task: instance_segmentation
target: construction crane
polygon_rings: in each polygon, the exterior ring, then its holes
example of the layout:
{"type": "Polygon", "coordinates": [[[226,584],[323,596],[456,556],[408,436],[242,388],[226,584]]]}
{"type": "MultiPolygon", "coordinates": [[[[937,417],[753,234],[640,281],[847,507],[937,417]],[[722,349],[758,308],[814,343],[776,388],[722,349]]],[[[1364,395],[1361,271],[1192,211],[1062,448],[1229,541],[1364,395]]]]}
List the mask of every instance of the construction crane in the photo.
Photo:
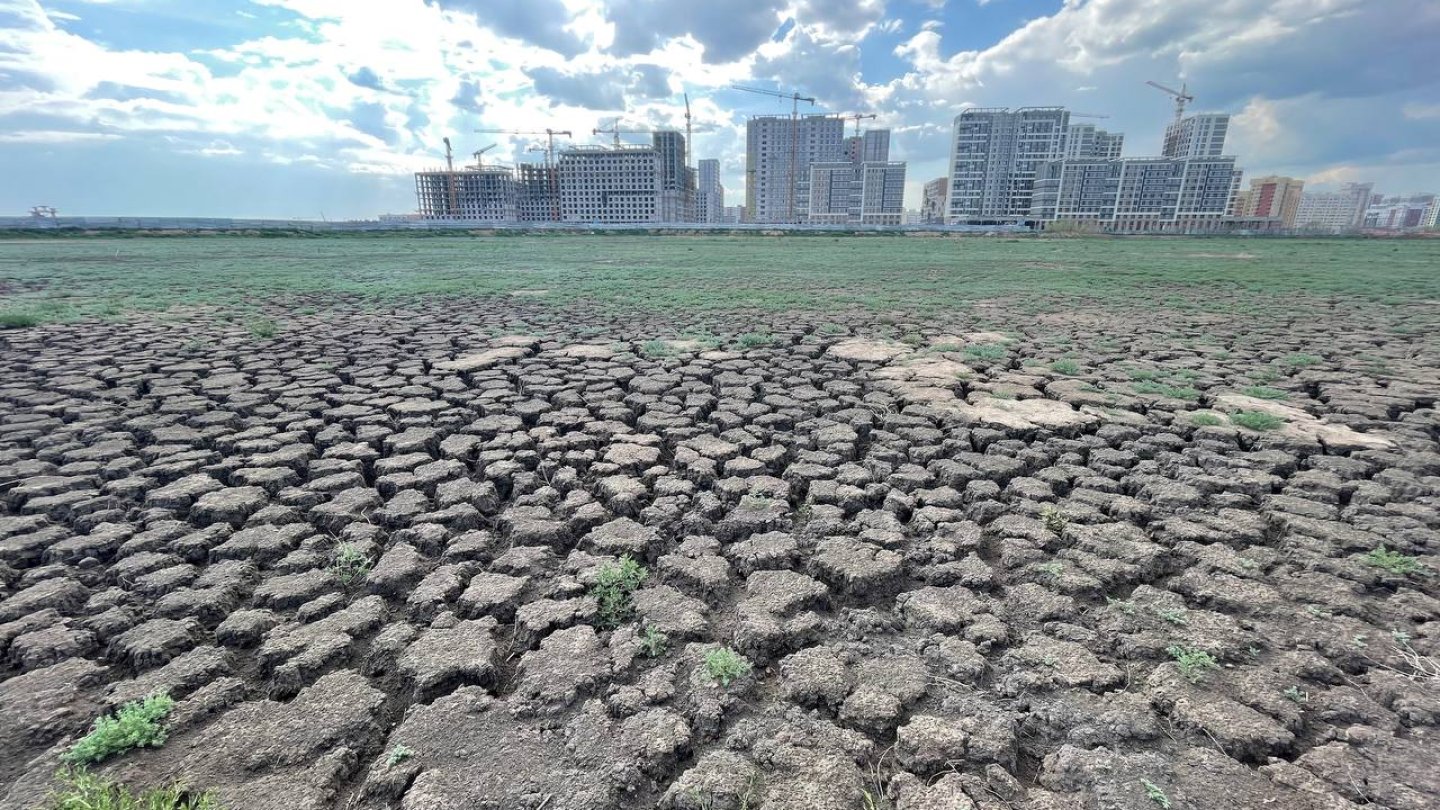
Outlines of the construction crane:
{"type": "Polygon", "coordinates": [[[788,175],[787,217],[793,220],[795,216],[795,204],[797,158],[798,144],[798,102],[805,101],[813,107],[816,103],[816,98],[801,96],[797,91],[787,94],[782,92],[736,85],[732,85],[733,89],[784,99],[792,100],[791,127],[791,145],[788,175]]]}
{"type": "Polygon", "coordinates": [[[872,120],[877,118],[877,114],[867,114],[853,113],[841,116],[846,119],[853,120],[855,124],[855,137],[860,137],[860,121],[863,119],[870,119],[872,120]]]}
{"type": "Polygon", "coordinates": [[[499,144],[493,143],[473,153],[476,162],[474,167],[477,169],[484,169],[483,158],[483,154],[497,147],[499,144]]]}
{"type": "Polygon", "coordinates": [[[1174,97],[1175,101],[1175,118],[1177,121],[1183,118],[1186,105],[1195,98],[1187,92],[1187,85],[1183,83],[1181,89],[1178,91],[1153,81],[1148,81],[1145,83],[1174,97]]]}
{"type": "Polygon", "coordinates": [[[554,166],[554,139],[558,134],[573,138],[573,133],[567,130],[563,131],[547,128],[543,130],[530,131],[499,129],[479,129],[474,131],[478,133],[518,135],[545,135],[547,139],[547,165],[554,166]]]}
{"type": "Polygon", "coordinates": [[[692,127],[692,118],[690,104],[688,98],[688,93],[684,93],[686,130],[685,153],[685,165],[687,170],[692,168],[692,163],[691,159],[693,134],[692,127]]]}
{"type": "Polygon", "coordinates": [[[458,188],[453,163],[452,146],[449,138],[445,136],[444,141],[447,166],[447,187],[449,202],[447,213],[451,218],[455,217],[458,206],[458,188]]]}
{"type": "Polygon", "coordinates": [[[644,129],[620,129],[620,118],[615,118],[612,122],[609,127],[600,127],[592,129],[592,136],[597,136],[603,134],[611,134],[613,137],[613,146],[618,149],[621,146],[620,135],[625,134],[648,134],[652,130],[644,129]]]}
{"type": "Polygon", "coordinates": [[[1106,114],[1097,114],[1074,112],[1070,112],[1070,118],[1085,118],[1104,119],[1108,119],[1110,116],[1106,114]]]}

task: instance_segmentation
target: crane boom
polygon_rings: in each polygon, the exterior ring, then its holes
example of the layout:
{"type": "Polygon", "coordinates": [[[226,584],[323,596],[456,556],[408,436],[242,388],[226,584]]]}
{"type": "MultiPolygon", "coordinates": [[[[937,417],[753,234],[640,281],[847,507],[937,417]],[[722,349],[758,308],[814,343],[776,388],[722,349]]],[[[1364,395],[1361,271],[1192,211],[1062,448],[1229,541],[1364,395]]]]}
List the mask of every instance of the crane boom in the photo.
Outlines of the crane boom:
{"type": "Polygon", "coordinates": [[[1146,84],[1174,97],[1176,107],[1175,116],[1176,120],[1183,118],[1186,105],[1195,98],[1187,92],[1187,85],[1183,82],[1180,90],[1176,90],[1156,82],[1147,80],[1146,84]]]}
{"type": "Polygon", "coordinates": [[[787,219],[792,221],[796,219],[795,207],[796,181],[798,153],[798,103],[803,100],[813,106],[817,103],[814,97],[801,96],[797,91],[787,94],[782,92],[736,85],[732,85],[733,89],[784,99],[792,100],[791,125],[791,145],[788,175],[787,219]]]}
{"type": "Polygon", "coordinates": [[[474,132],[481,133],[521,135],[545,135],[547,139],[546,153],[547,157],[546,168],[549,180],[552,204],[552,218],[557,221],[560,217],[557,184],[558,168],[555,163],[554,154],[554,138],[557,134],[573,138],[573,132],[566,130],[547,129],[531,131],[499,129],[478,129],[474,132]]]}

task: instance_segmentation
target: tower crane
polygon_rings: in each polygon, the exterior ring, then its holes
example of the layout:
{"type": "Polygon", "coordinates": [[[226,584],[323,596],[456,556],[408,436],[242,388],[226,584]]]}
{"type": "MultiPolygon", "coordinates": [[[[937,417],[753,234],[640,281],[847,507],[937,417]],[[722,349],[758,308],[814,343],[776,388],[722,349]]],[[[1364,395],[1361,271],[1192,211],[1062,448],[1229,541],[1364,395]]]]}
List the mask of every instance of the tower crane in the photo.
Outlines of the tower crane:
{"type": "Polygon", "coordinates": [[[860,121],[863,119],[870,119],[872,120],[877,118],[876,114],[869,114],[853,113],[842,116],[845,118],[854,121],[855,125],[855,137],[860,137],[860,121]]]}
{"type": "Polygon", "coordinates": [[[497,147],[499,144],[493,143],[473,153],[476,162],[475,167],[478,169],[484,169],[483,158],[483,154],[497,147]]]}
{"type": "Polygon", "coordinates": [[[449,203],[448,215],[455,218],[458,205],[458,192],[453,163],[452,146],[449,137],[443,137],[447,166],[447,187],[449,203]]]}
{"type": "Polygon", "coordinates": [[[1104,119],[1108,119],[1110,116],[1106,114],[1097,114],[1074,112],[1069,113],[1071,118],[1083,118],[1104,119]]]}
{"type": "Polygon", "coordinates": [[[546,156],[547,156],[546,167],[550,185],[550,193],[552,201],[552,216],[557,220],[559,219],[558,198],[558,168],[555,163],[554,152],[554,139],[556,135],[562,135],[573,138],[573,132],[566,130],[562,131],[547,128],[543,130],[532,131],[497,129],[479,129],[474,131],[478,133],[520,135],[545,135],[547,139],[546,156]]]}
{"type": "MultiPolygon", "coordinates": [[[[797,91],[787,94],[782,92],[736,85],[732,85],[733,89],[759,94],[792,101],[791,126],[791,144],[788,177],[787,217],[793,221],[795,217],[795,204],[797,158],[798,144],[798,102],[805,101],[813,107],[816,103],[816,98],[801,96],[797,91]]],[[[754,172],[753,168],[747,167],[747,172],[754,172]]],[[[747,200],[747,204],[754,204],[747,200]]]]}
{"type": "Polygon", "coordinates": [[[686,130],[685,153],[685,165],[687,170],[692,168],[691,154],[693,148],[692,141],[693,137],[691,108],[688,98],[688,93],[684,93],[686,130]]]}
{"type": "Polygon", "coordinates": [[[613,137],[613,146],[618,149],[621,146],[620,135],[625,134],[646,134],[651,132],[651,130],[645,129],[620,129],[620,118],[615,118],[611,123],[609,127],[600,127],[592,129],[592,135],[597,136],[601,134],[611,134],[613,137]]]}
{"type": "Polygon", "coordinates": [[[1147,81],[1146,84],[1160,90],[1165,93],[1175,98],[1175,118],[1177,121],[1183,118],[1186,105],[1194,100],[1194,97],[1187,92],[1187,85],[1183,82],[1181,89],[1178,91],[1153,81],[1147,81]]]}

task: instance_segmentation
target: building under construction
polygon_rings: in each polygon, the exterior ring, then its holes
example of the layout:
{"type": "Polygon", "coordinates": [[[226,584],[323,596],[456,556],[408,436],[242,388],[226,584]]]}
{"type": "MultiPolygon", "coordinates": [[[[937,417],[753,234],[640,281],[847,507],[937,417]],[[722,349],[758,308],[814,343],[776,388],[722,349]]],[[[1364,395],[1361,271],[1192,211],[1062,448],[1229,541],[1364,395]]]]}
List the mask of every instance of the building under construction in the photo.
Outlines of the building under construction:
{"type": "Polygon", "coordinates": [[[677,131],[653,132],[651,144],[603,146],[574,146],[561,150],[554,165],[521,164],[514,170],[503,167],[471,168],[455,171],[432,171],[416,173],[418,209],[422,218],[510,223],[554,222],[623,224],[694,221],[695,172],[688,166],[686,138],[677,131]]]}

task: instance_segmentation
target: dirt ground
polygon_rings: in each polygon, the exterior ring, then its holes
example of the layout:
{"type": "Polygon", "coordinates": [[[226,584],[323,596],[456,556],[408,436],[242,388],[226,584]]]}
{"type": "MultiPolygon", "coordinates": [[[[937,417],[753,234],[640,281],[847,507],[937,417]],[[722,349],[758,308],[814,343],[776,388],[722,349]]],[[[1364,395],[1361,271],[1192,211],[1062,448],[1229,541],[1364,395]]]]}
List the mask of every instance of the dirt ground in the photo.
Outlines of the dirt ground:
{"type": "Polygon", "coordinates": [[[1057,810],[1073,808],[1434,808],[1440,800],[1437,576],[1440,565],[1440,367],[1429,331],[1440,305],[1374,306],[1296,317],[1282,304],[1234,318],[1136,307],[1034,313],[999,301],[915,323],[871,313],[622,315],[513,297],[360,309],[341,298],[268,311],[274,335],[204,309],[0,331],[0,807],[41,808],[62,754],[103,712],[160,690],[177,699],[166,745],[113,758],[98,769],[130,784],[212,787],[230,810],[352,808],[555,810],[662,807],[689,810],[1057,810]],[[628,553],[648,569],[628,619],[608,630],[592,587],[601,566],[628,553]],[[707,673],[706,654],[724,646],[746,658],[752,669],[724,686],[707,673]],[[370,561],[347,569],[339,548],[370,561]]]}

